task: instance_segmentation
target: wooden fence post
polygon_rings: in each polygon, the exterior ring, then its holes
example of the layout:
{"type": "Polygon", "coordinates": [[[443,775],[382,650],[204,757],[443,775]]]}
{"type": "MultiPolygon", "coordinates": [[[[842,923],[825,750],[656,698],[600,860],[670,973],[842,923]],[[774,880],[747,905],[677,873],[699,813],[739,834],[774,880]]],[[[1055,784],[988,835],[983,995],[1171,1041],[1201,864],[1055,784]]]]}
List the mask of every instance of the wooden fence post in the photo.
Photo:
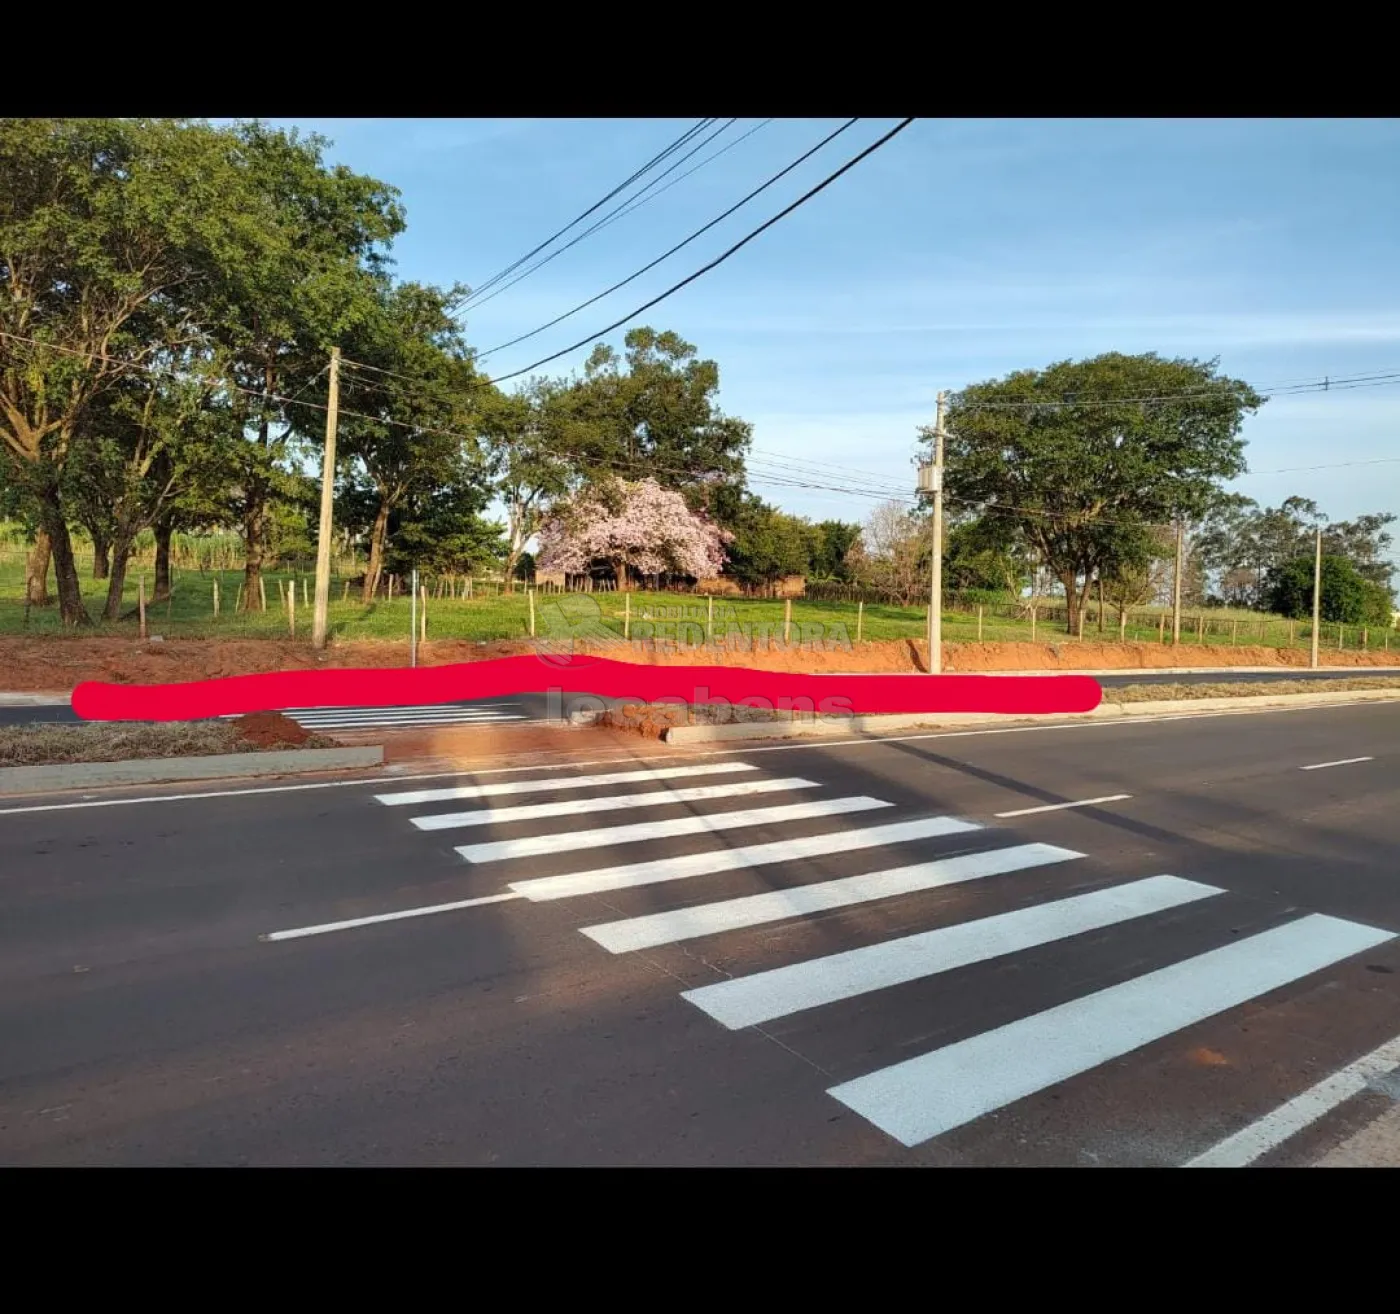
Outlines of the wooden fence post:
{"type": "Polygon", "coordinates": [[[858,644],[862,641],[863,629],[863,600],[858,600],[857,632],[856,640],[858,644]]]}
{"type": "Polygon", "coordinates": [[[1119,630],[1119,643],[1125,642],[1127,617],[1127,611],[1126,608],[1120,611],[1119,630]]]}
{"type": "Polygon", "coordinates": [[[309,606],[308,581],[303,577],[302,584],[302,588],[303,606],[309,606]]]}
{"type": "Polygon", "coordinates": [[[279,604],[285,612],[287,606],[285,590],[283,581],[279,578],[277,582],[279,595],[279,604]]]}
{"type": "Polygon", "coordinates": [[[293,580],[293,586],[288,590],[286,600],[290,635],[294,640],[296,631],[295,628],[295,621],[296,593],[293,580]]]}
{"type": "Polygon", "coordinates": [[[346,579],[343,586],[342,603],[348,601],[348,592],[350,584],[350,580],[346,579]]]}
{"type": "Polygon", "coordinates": [[[791,600],[789,597],[785,602],[784,627],[784,638],[783,640],[785,645],[789,643],[791,616],[791,600]]]}
{"type": "Polygon", "coordinates": [[[259,578],[259,593],[261,606],[261,610],[265,612],[267,609],[267,603],[265,579],[260,573],[259,578]]]}
{"type": "Polygon", "coordinates": [[[240,580],[236,594],[235,613],[237,614],[241,607],[241,599],[243,594],[244,584],[240,580]]]}
{"type": "Polygon", "coordinates": [[[1031,641],[1035,642],[1036,638],[1037,624],[1037,607],[1033,602],[1030,607],[1031,633],[1031,641]]]}
{"type": "Polygon", "coordinates": [[[527,590],[529,609],[529,631],[532,638],[536,633],[536,624],[534,598],[534,589],[527,590]]]}
{"type": "Polygon", "coordinates": [[[624,640],[630,640],[630,591],[624,595],[624,640]]]}
{"type": "Polygon", "coordinates": [[[1159,644],[1165,642],[1165,610],[1159,614],[1159,644]]]}
{"type": "Polygon", "coordinates": [[[147,638],[147,628],[145,598],[144,573],[139,577],[138,586],[139,637],[142,641],[147,638]]]}
{"type": "Polygon", "coordinates": [[[1238,619],[1232,619],[1231,640],[1231,646],[1238,646],[1238,619]]]}
{"type": "Polygon", "coordinates": [[[426,585],[420,585],[420,644],[426,642],[427,602],[427,594],[426,585]]]}
{"type": "Polygon", "coordinates": [[[707,595],[707,642],[713,642],[713,595],[707,595]]]}
{"type": "Polygon", "coordinates": [[[983,605],[979,604],[977,611],[977,641],[981,642],[983,638],[983,605]]]}
{"type": "Polygon", "coordinates": [[[213,580],[213,614],[216,619],[219,615],[219,582],[216,576],[213,580]]]}

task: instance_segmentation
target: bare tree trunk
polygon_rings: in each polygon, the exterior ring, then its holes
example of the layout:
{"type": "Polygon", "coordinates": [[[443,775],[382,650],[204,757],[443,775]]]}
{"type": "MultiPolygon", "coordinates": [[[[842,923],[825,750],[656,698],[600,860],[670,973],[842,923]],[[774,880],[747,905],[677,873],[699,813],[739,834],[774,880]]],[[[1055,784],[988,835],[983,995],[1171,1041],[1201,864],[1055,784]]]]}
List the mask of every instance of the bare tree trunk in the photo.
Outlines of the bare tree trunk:
{"type": "Polygon", "coordinates": [[[41,527],[35,534],[34,545],[28,556],[26,568],[26,600],[30,606],[51,606],[52,600],[48,592],[48,577],[52,555],[52,546],[48,533],[41,527]]]}
{"type": "Polygon", "coordinates": [[[245,555],[245,570],[242,606],[243,611],[263,610],[261,587],[262,569],[265,551],[264,537],[265,525],[265,496],[262,490],[250,492],[244,520],[245,555]]]}
{"type": "Polygon", "coordinates": [[[125,580],[135,536],[120,530],[113,542],[107,596],[102,618],[109,621],[118,620],[121,615],[125,580]]]}
{"type": "Polygon", "coordinates": [[[93,573],[92,577],[96,580],[102,580],[108,578],[111,540],[105,533],[95,532],[89,526],[89,531],[92,537],[94,550],[93,573]]]}
{"type": "Polygon", "coordinates": [[[162,518],[154,527],[156,549],[155,558],[153,603],[167,601],[171,595],[170,551],[173,532],[173,522],[168,518],[162,518]]]}
{"type": "Polygon", "coordinates": [[[368,563],[363,587],[362,598],[363,602],[370,603],[376,595],[379,581],[382,573],[383,561],[389,515],[389,505],[386,499],[381,498],[372,530],[368,563]]]}
{"type": "Polygon", "coordinates": [[[69,532],[58,487],[55,483],[43,489],[40,496],[41,519],[51,545],[62,624],[68,627],[91,626],[91,620],[84,605],[69,532]]]}
{"type": "Polygon", "coordinates": [[[1072,572],[1065,574],[1058,574],[1057,577],[1063,588],[1066,601],[1067,615],[1067,633],[1072,635],[1077,633],[1078,610],[1077,605],[1078,597],[1077,582],[1077,573],[1072,572]]]}
{"type": "Polygon", "coordinates": [[[622,592],[628,590],[628,575],[626,563],[622,560],[618,560],[613,563],[617,587],[617,591],[622,592]]]}

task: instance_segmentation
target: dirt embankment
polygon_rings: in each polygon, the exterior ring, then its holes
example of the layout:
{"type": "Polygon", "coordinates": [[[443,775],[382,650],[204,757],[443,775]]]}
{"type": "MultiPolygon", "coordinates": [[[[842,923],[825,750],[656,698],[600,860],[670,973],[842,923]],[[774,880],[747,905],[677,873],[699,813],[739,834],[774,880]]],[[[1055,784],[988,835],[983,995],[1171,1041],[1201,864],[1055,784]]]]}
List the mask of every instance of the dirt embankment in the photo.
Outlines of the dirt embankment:
{"type": "MultiPolygon", "coordinates": [[[[0,638],[0,690],[16,692],[67,692],[85,680],[138,684],[190,681],[294,669],[407,666],[408,652],[403,643],[368,641],[333,645],[325,654],[317,654],[305,643],[259,639],[239,640],[171,639],[156,643],[124,639],[75,637],[15,638],[0,638]]],[[[1307,667],[1308,651],[1255,646],[1117,644],[1067,641],[1056,643],[945,643],[944,670],[953,672],[1115,670],[1161,667],[1244,666],[1307,667]]],[[[912,673],[926,669],[926,643],[889,639],[847,648],[784,648],[777,644],[755,651],[737,646],[678,650],[646,642],[577,651],[653,665],[723,665],[775,671],[811,672],[912,673]]],[[[422,644],[418,658],[425,666],[459,663],[531,653],[534,647],[525,641],[480,643],[454,640],[422,644]]],[[[1393,651],[1324,651],[1320,657],[1327,666],[1360,667],[1400,664],[1400,646],[1393,651]]]]}
{"type": "Polygon", "coordinates": [[[295,722],[275,712],[263,712],[226,721],[181,722],[152,725],[114,723],[74,725],[38,724],[0,727],[0,767],[86,763],[253,752],[270,749],[335,747],[334,740],[310,733],[295,722]]]}

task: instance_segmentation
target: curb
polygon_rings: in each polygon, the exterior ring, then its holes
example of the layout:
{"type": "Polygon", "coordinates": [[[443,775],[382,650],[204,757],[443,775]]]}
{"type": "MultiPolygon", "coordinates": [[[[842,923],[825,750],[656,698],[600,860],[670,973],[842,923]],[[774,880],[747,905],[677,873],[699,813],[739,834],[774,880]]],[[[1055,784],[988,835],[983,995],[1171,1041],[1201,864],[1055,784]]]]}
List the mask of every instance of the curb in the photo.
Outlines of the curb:
{"type": "Polygon", "coordinates": [[[0,693],[0,707],[65,706],[70,705],[70,696],[66,694],[24,693],[0,693]]]}
{"type": "Polygon", "coordinates": [[[378,766],[384,761],[382,746],[347,748],[288,750],[95,763],[78,763],[0,768],[0,794],[18,794],[91,787],[179,782],[210,779],[297,774],[378,766]]]}
{"type": "Polygon", "coordinates": [[[1400,700],[1400,689],[1328,692],[1315,694],[1246,696],[1102,704],[1091,712],[1077,714],[1031,714],[1023,716],[977,713],[924,713],[860,716],[833,721],[769,722],[668,728],[661,741],[669,745],[678,745],[777,738],[849,738],[876,735],[881,731],[921,728],[951,728],[984,725],[1016,725],[1028,723],[1065,723],[1183,713],[1212,714],[1219,711],[1324,706],[1331,704],[1400,700]]]}

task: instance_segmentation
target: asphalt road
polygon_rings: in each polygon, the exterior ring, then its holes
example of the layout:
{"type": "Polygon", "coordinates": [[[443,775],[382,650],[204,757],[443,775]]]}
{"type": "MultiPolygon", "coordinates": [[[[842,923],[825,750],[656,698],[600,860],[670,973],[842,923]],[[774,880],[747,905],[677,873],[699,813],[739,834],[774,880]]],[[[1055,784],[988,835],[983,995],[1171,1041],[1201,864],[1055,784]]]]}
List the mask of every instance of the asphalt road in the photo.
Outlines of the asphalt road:
{"type": "MultiPolygon", "coordinates": [[[[551,719],[552,712],[545,694],[521,694],[509,699],[489,699],[425,707],[365,709],[304,710],[290,713],[307,725],[327,729],[371,729],[380,727],[467,724],[483,719],[522,723],[551,719]]],[[[1151,683],[1257,683],[1282,679],[1327,680],[1377,674],[1395,674],[1392,670],[1344,669],[1190,674],[1125,672],[1098,674],[1097,679],[1105,686],[1151,683]]],[[[0,726],[39,723],[75,723],[79,720],[67,705],[23,707],[0,707],[0,726]]]]}
{"type": "Polygon", "coordinates": [[[196,792],[187,788],[5,802],[0,808],[0,1162],[9,1165],[1184,1165],[1205,1154],[1266,1165],[1311,1164],[1400,1100],[1400,752],[1400,707],[1392,704],[776,746],[702,755],[639,744],[632,757],[451,778],[196,792]],[[476,797],[415,794],[463,788],[476,797]]]}

